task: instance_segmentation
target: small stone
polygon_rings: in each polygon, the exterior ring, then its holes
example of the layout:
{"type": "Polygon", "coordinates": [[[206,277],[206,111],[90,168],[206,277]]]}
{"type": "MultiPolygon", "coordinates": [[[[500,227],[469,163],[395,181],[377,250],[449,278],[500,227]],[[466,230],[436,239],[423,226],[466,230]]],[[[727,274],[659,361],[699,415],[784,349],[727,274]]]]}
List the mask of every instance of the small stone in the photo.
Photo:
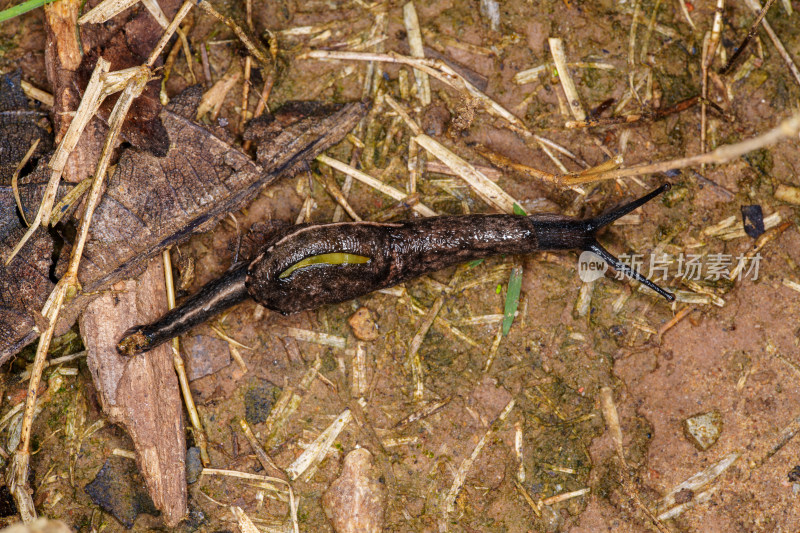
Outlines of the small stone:
{"type": "Polygon", "coordinates": [[[711,447],[718,439],[721,434],[723,427],[723,421],[722,416],[718,411],[714,410],[709,412],[697,414],[684,420],[683,425],[684,433],[687,439],[700,450],[704,451],[711,447]]]}
{"type": "Polygon", "coordinates": [[[245,406],[245,418],[247,422],[251,426],[262,423],[266,420],[270,412],[277,394],[277,388],[270,383],[260,382],[260,383],[246,391],[244,398],[245,406]]]}
{"type": "Polygon", "coordinates": [[[372,312],[367,307],[361,307],[347,320],[351,327],[356,338],[363,341],[374,341],[380,336],[377,323],[372,312]]]}
{"type": "Polygon", "coordinates": [[[682,504],[687,503],[693,500],[695,494],[692,490],[684,488],[675,494],[674,500],[676,504],[682,504]]]}
{"type": "Polygon", "coordinates": [[[203,335],[187,336],[183,340],[183,345],[186,361],[187,375],[190,382],[212,374],[231,364],[230,348],[227,342],[211,336],[203,335]]]}
{"type": "Polygon", "coordinates": [[[378,476],[377,470],[374,466],[372,455],[368,450],[362,448],[351,451],[345,458],[342,472],[339,478],[333,482],[323,497],[323,507],[328,518],[336,533],[379,533],[383,530],[386,502],[386,487],[377,480],[378,476]]]}
{"type": "Polygon", "coordinates": [[[437,101],[429,105],[421,118],[421,125],[423,130],[427,135],[435,137],[441,136],[447,128],[451,119],[450,112],[443,102],[437,101]]]}
{"type": "Polygon", "coordinates": [[[190,504],[187,515],[181,525],[181,530],[187,532],[202,531],[207,524],[208,520],[204,513],[200,508],[190,504]]]}
{"type": "Polygon", "coordinates": [[[137,516],[143,513],[159,516],[160,512],[155,507],[146,489],[146,485],[133,460],[112,455],[107,460],[93,481],[85,486],[85,491],[94,503],[121,522],[126,528],[131,529],[137,516]]]}
{"type": "Polygon", "coordinates": [[[196,447],[191,447],[187,450],[185,467],[186,469],[186,476],[187,484],[193,484],[198,480],[203,468],[202,461],[201,463],[200,449],[196,447]]]}

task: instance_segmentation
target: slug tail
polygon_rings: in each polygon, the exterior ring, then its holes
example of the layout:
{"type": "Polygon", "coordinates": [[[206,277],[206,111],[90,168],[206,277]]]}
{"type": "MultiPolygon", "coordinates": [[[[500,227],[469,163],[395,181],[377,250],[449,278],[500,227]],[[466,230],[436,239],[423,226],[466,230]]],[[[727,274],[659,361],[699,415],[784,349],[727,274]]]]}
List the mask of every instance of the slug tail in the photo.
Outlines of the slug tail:
{"type": "MultiPolygon", "coordinates": [[[[615,257],[598,243],[594,241],[587,246],[585,251],[590,251],[599,256],[616,270],[623,273],[648,287],[671,302],[675,300],[675,295],[662,288],[632,268],[615,257]]],[[[653,193],[647,196],[653,196],[653,193]]]]}
{"type": "Polygon", "coordinates": [[[663,193],[670,189],[670,184],[666,183],[665,184],[649,193],[629,203],[600,215],[586,222],[586,231],[593,232],[609,224],[631,212],[663,193]]]}
{"type": "Polygon", "coordinates": [[[173,309],[151,324],[135,326],[127,330],[116,346],[119,355],[132,356],[150,350],[186,332],[224,310],[246,299],[248,295],[245,285],[248,264],[244,263],[234,268],[220,278],[206,285],[181,305],[173,309]]]}

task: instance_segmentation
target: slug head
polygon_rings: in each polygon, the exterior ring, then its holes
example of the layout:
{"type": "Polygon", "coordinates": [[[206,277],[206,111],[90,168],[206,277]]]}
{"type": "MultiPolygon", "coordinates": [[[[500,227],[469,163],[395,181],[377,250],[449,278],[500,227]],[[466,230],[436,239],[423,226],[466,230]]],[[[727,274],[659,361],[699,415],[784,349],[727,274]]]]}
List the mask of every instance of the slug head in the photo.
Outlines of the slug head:
{"type": "Polygon", "coordinates": [[[670,302],[675,300],[675,296],[648,279],[628,265],[622,262],[600,245],[596,239],[595,235],[598,230],[629,213],[670,189],[670,184],[665,184],[640,198],[618,208],[613,209],[594,218],[582,221],[584,242],[581,248],[584,251],[589,251],[600,257],[616,270],[636,280],[661,295],[670,302]]]}
{"type": "Polygon", "coordinates": [[[147,350],[153,348],[152,339],[143,331],[144,327],[140,326],[136,326],[127,330],[116,347],[119,354],[129,357],[147,350]]]}

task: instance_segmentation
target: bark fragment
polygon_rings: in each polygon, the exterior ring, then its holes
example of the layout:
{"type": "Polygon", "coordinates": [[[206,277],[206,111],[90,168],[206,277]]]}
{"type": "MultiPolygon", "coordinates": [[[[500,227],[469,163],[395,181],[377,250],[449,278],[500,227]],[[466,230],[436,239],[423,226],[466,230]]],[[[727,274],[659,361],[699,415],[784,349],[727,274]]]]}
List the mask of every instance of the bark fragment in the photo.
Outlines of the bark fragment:
{"type": "Polygon", "coordinates": [[[125,427],[134,442],[138,463],[156,508],[160,510],[168,527],[174,527],[186,514],[185,445],[182,415],[182,407],[177,380],[173,368],[171,347],[165,345],[143,357],[125,358],[116,353],[115,344],[120,335],[128,328],[142,321],[155,319],[168,309],[163,289],[164,278],[162,264],[158,259],[152,260],[139,280],[127,280],[116,283],[113,291],[105,293],[90,303],[84,311],[80,323],[82,337],[88,352],[87,361],[105,413],[111,421],[125,427]]]}

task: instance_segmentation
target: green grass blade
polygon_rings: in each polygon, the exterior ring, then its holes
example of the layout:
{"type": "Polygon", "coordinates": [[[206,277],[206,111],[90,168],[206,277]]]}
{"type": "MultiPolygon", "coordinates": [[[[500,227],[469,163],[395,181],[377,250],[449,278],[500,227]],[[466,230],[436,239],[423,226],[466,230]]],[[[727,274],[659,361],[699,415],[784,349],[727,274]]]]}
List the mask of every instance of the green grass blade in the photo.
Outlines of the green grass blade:
{"type": "Polygon", "coordinates": [[[504,314],[502,326],[502,333],[504,337],[508,334],[518,307],[521,289],[523,268],[520,266],[515,266],[511,271],[505,303],[504,314]]]}
{"type": "Polygon", "coordinates": [[[0,12],[0,22],[2,22],[16,17],[33,10],[41,7],[48,3],[52,3],[57,0],[29,0],[27,1],[7,9],[0,12]]]}

